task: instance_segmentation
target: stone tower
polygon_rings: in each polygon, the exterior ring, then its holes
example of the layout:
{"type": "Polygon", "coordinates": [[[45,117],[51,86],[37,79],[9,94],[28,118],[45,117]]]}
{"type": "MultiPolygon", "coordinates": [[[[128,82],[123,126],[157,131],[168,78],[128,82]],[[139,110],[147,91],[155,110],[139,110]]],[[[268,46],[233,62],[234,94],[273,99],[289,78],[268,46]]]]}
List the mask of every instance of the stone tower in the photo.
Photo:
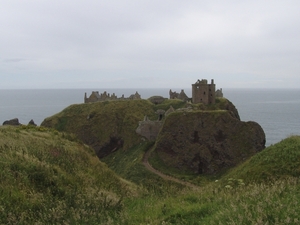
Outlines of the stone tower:
{"type": "Polygon", "coordinates": [[[206,79],[202,79],[201,81],[199,80],[194,84],[192,84],[192,102],[195,103],[214,104],[215,102],[215,86],[213,78],[211,81],[211,85],[210,83],[209,85],[206,79]]]}

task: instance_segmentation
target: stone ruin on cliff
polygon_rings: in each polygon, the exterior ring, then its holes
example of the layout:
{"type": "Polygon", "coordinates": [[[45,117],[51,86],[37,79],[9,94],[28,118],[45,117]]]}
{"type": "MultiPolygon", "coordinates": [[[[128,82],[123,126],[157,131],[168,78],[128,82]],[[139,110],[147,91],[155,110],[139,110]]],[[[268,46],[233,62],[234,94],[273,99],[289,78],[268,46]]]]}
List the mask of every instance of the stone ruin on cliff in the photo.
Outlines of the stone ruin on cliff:
{"type": "Polygon", "coordinates": [[[130,100],[141,99],[141,95],[137,92],[136,93],[129,96],[130,97],[125,98],[123,94],[122,97],[118,98],[114,93],[111,95],[105,91],[102,93],[100,95],[98,91],[93,91],[89,97],[87,97],[87,93],[85,93],[84,99],[84,103],[97,102],[101,101],[116,100],[130,100]]]}
{"type": "Polygon", "coordinates": [[[223,97],[222,89],[218,89],[216,92],[216,86],[213,79],[211,80],[211,84],[208,84],[207,80],[205,79],[199,80],[199,79],[195,82],[197,83],[192,84],[192,98],[189,98],[182,89],[180,93],[174,92],[171,89],[169,92],[170,99],[178,99],[191,102],[195,104],[199,103],[210,104],[214,104],[215,102],[215,98],[218,97],[223,97]]]}
{"type": "MultiPolygon", "coordinates": [[[[215,91],[216,86],[213,79],[211,80],[211,84],[208,84],[207,80],[205,79],[200,80],[198,79],[195,84],[192,84],[192,98],[189,98],[185,93],[183,88],[180,93],[174,92],[170,89],[169,93],[170,99],[179,99],[186,102],[209,104],[215,104],[215,97],[223,97],[222,89],[215,91]]],[[[136,130],[136,132],[151,141],[155,140],[159,132],[162,125],[162,118],[175,111],[172,105],[169,110],[168,109],[166,113],[164,110],[159,110],[155,113],[159,115],[158,121],[153,121],[149,120],[147,116],[144,117],[144,120],[139,122],[139,126],[136,130]]],[[[163,97],[155,96],[148,99],[154,104],[158,104],[164,100],[163,97]],[[156,100],[159,99],[160,101],[156,100]]],[[[191,110],[188,108],[184,109],[179,109],[176,111],[182,111],[191,110]]]]}
{"type": "MultiPolygon", "coordinates": [[[[215,97],[223,97],[222,89],[218,89],[216,92],[216,86],[213,79],[209,85],[206,79],[199,80],[199,78],[196,83],[192,84],[192,98],[189,98],[186,94],[182,88],[181,93],[173,92],[170,88],[169,95],[169,99],[179,99],[188,102],[196,103],[213,104],[215,103],[215,97]]],[[[99,91],[93,91],[89,97],[87,97],[87,93],[85,93],[84,98],[84,103],[113,100],[130,100],[141,99],[141,95],[137,92],[126,98],[123,94],[119,99],[114,93],[111,95],[105,91],[99,94],[99,91]]],[[[158,104],[164,100],[164,98],[160,96],[153,96],[149,99],[152,103],[158,104]]]]}

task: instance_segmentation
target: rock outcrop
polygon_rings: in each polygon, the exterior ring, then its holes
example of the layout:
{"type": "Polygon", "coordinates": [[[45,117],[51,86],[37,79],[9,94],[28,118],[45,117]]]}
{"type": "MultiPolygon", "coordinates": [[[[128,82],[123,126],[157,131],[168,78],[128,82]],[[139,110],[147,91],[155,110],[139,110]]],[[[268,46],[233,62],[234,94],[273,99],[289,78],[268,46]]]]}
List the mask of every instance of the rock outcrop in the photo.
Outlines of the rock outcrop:
{"type": "Polygon", "coordinates": [[[28,124],[29,125],[33,126],[37,126],[34,121],[35,120],[31,119],[28,124]]]}
{"type": "Polygon", "coordinates": [[[233,111],[221,110],[213,111],[176,112],[169,115],[166,119],[157,139],[155,150],[160,158],[167,166],[176,168],[181,170],[188,171],[198,174],[213,174],[221,171],[225,168],[234,166],[265,148],[265,135],[263,130],[260,125],[255,122],[243,122],[239,120],[233,111]]]}
{"type": "Polygon", "coordinates": [[[165,101],[166,98],[165,98],[161,96],[153,96],[148,99],[151,103],[158,105],[156,104],[160,104],[164,101],[165,101]]]}
{"type": "Polygon", "coordinates": [[[8,125],[15,126],[22,125],[19,123],[19,119],[18,118],[14,118],[14,119],[4,121],[3,124],[4,125],[8,125]]]}

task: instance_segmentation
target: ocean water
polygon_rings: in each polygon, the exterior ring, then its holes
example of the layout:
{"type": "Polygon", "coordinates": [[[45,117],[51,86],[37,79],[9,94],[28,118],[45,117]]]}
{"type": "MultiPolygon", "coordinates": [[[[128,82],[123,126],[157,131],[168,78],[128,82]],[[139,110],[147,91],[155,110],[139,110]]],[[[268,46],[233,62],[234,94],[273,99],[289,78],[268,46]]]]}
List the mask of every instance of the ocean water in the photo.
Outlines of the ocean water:
{"type": "MultiPolygon", "coordinates": [[[[266,146],[274,144],[291,135],[300,135],[300,89],[223,89],[224,96],[228,99],[235,105],[239,112],[240,117],[242,121],[254,121],[259,123],[265,131],[266,137],[266,146]]],[[[90,89],[38,90],[0,90],[0,124],[9,119],[18,118],[21,124],[27,124],[32,118],[38,126],[45,118],[53,115],[61,111],[68,106],[72,104],[83,104],[85,91],[89,97],[93,90],[101,92],[106,91],[111,94],[114,93],[120,98],[123,93],[126,98],[137,91],[141,94],[142,98],[148,98],[154,95],[169,97],[169,89],[148,89],[101,89],[95,90],[90,89]]],[[[186,95],[191,96],[191,90],[185,89],[186,95]]],[[[180,89],[171,89],[174,91],[180,92],[180,89]]]]}

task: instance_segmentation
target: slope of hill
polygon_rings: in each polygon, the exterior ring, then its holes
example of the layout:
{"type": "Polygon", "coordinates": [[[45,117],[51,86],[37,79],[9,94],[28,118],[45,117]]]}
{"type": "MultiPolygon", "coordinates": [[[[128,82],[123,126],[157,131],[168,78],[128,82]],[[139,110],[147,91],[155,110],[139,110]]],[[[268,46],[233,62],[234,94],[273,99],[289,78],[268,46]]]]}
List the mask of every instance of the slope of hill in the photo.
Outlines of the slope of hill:
{"type": "Polygon", "coordinates": [[[277,144],[267,148],[220,178],[219,181],[207,182],[197,190],[164,180],[146,170],[142,163],[143,153],[153,145],[147,142],[125,152],[117,151],[105,158],[106,162],[119,174],[137,184],[138,186],[120,178],[103,164],[98,159],[90,148],[75,141],[72,135],[38,127],[36,128],[23,126],[18,128],[6,127],[0,127],[0,164],[1,168],[0,219],[0,224],[155,224],[298,224],[300,220],[299,214],[300,182],[299,174],[300,162],[300,137],[294,137],[288,138],[277,144]]]}
{"type": "Polygon", "coordinates": [[[41,125],[42,126],[54,128],[60,131],[68,132],[76,134],[77,137],[85,143],[94,148],[98,156],[101,158],[120,148],[127,149],[140,142],[140,137],[134,132],[139,121],[146,115],[153,115],[154,111],[151,103],[146,100],[135,100],[133,101],[109,101],[84,104],[72,105],[68,107],[61,112],[51,117],[44,120],[41,125]]]}
{"type": "MultiPolygon", "coordinates": [[[[127,199],[125,204],[127,209],[127,220],[132,224],[244,224],[298,224],[300,221],[299,213],[300,185],[300,178],[297,172],[300,167],[300,162],[299,158],[300,150],[300,137],[291,137],[258,153],[249,160],[234,168],[225,175],[220,176],[218,180],[200,182],[199,190],[187,187],[183,188],[170,183],[165,183],[160,179],[146,172],[141,163],[142,157],[145,151],[145,146],[128,151],[125,155],[120,152],[116,152],[104,158],[105,162],[119,174],[124,177],[142,185],[152,191],[150,196],[144,196],[141,198],[135,198],[127,199]],[[274,172],[261,176],[267,168],[274,172]],[[277,152],[283,152],[278,155],[277,152]]],[[[169,174],[175,174],[171,171],[165,170],[163,171],[169,174]]],[[[202,175],[198,175],[199,179],[205,179],[202,175]]]]}
{"type": "MultiPolygon", "coordinates": [[[[175,109],[185,108],[169,116],[176,118],[170,121],[178,126],[190,110],[193,116],[207,113],[218,122],[218,118],[228,121],[235,120],[237,125],[239,120],[237,110],[225,99],[218,99],[217,104],[208,106],[200,104],[186,106],[184,102],[168,100],[159,105],[154,105],[145,100],[128,102],[102,102],[90,104],[73,105],[44,121],[43,125],[74,134],[79,139],[99,151],[108,150],[101,159],[119,175],[138,186],[139,195],[128,194],[123,198],[121,210],[117,210],[119,216],[107,214],[111,219],[107,222],[97,222],[101,224],[217,224],[299,224],[300,219],[299,214],[300,184],[299,171],[300,137],[292,137],[263,150],[229,171],[224,175],[219,174],[206,179],[204,175],[198,174],[193,174],[191,180],[196,184],[200,185],[200,189],[192,189],[183,183],[177,184],[171,180],[167,181],[146,169],[142,162],[144,153],[150,149],[153,144],[146,141],[134,132],[138,123],[146,114],[152,120],[157,118],[155,111],[159,109],[167,110],[172,105],[175,109]],[[120,137],[115,141],[111,137],[120,137]],[[210,181],[214,177],[219,180],[210,181]],[[223,113],[226,117],[222,117],[223,113]]],[[[162,172],[171,175],[178,173],[178,177],[189,177],[191,173],[179,172],[168,166],[159,167],[162,163],[153,156],[150,164],[154,162],[153,166],[162,172]]],[[[253,147],[257,139],[251,123],[242,125],[255,134],[247,142],[242,138],[235,139],[243,146],[253,147]]],[[[112,186],[106,190],[121,196],[119,189],[112,186]]],[[[134,186],[125,183],[124,191],[129,189],[128,193],[133,193],[134,186]]],[[[216,133],[215,140],[221,140],[223,136],[216,133]]],[[[191,135],[191,140],[198,140],[196,135],[191,135]]],[[[164,123],[171,124],[167,117],[164,123]]],[[[247,135],[247,129],[240,134],[247,135]]],[[[158,139],[167,133],[162,132],[158,139]]],[[[118,200],[113,206],[119,206],[118,200]]],[[[94,169],[90,169],[90,174],[93,174],[94,169]]],[[[194,123],[187,126],[192,128],[194,123]]],[[[228,123],[229,128],[233,123],[228,123]]],[[[180,143],[184,148],[185,143],[180,143]]],[[[190,154],[187,150],[185,154],[190,154]]],[[[175,143],[175,147],[179,145],[175,143]]]]}
{"type": "Polygon", "coordinates": [[[122,197],[137,195],[136,186],[128,182],[121,179],[96,157],[93,150],[87,146],[73,141],[73,136],[66,134],[62,134],[56,131],[38,127],[37,128],[25,126],[16,127],[6,127],[2,126],[0,129],[0,175],[1,179],[0,188],[0,224],[7,224],[100,224],[119,217],[123,211],[123,206],[122,197]]]}
{"type": "Polygon", "coordinates": [[[224,175],[224,179],[234,178],[243,179],[248,183],[255,182],[263,182],[275,180],[282,178],[291,176],[296,177],[300,177],[300,136],[292,136],[286,139],[285,139],[278,143],[267,148],[258,154],[255,155],[244,163],[232,169],[228,174],[224,175]]]}

